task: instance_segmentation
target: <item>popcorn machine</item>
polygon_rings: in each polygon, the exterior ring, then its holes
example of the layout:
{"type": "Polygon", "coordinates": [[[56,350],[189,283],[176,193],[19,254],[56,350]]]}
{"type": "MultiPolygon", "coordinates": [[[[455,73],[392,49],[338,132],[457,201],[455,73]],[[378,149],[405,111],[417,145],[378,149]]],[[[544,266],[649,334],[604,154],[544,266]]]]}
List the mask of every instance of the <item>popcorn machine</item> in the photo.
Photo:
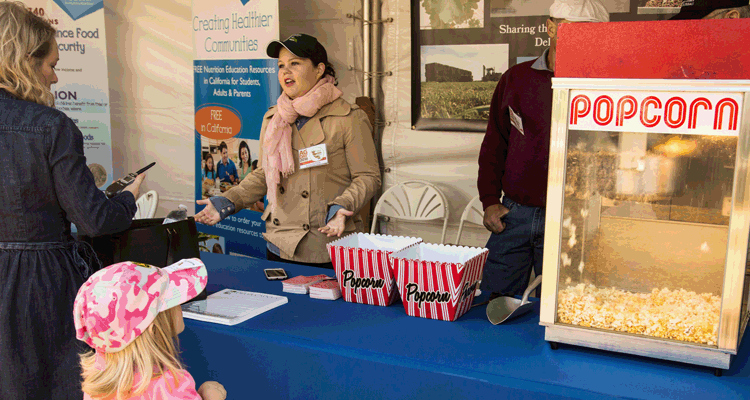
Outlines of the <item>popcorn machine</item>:
{"type": "Polygon", "coordinates": [[[748,55],[738,54],[750,31],[750,20],[732,21],[677,21],[563,25],[560,30],[556,76],[553,80],[553,105],[540,324],[545,325],[545,338],[553,347],[565,343],[714,367],[717,373],[729,368],[732,355],[736,354],[749,318],[747,253],[750,221],[750,79],[748,55]],[[596,45],[602,36],[608,38],[607,48],[596,45]],[[721,35],[721,44],[711,41],[721,35]]]}

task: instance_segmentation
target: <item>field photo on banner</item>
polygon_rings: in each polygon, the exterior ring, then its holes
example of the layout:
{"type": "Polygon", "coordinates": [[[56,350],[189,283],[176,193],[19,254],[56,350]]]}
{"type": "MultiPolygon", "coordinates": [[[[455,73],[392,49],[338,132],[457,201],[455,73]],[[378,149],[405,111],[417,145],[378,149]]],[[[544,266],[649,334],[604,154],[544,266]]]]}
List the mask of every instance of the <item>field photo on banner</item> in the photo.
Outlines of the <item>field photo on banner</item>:
{"type": "MultiPolygon", "coordinates": [[[[417,63],[412,70],[412,125],[419,130],[466,131],[485,132],[492,95],[503,73],[516,64],[536,59],[549,47],[550,41],[545,25],[553,0],[445,0],[413,0],[412,9],[419,12],[412,14],[412,27],[416,41],[412,46],[412,59],[417,63]]],[[[603,0],[612,21],[664,20],[679,12],[681,0],[603,0]]]]}
{"type": "Polygon", "coordinates": [[[421,86],[422,108],[422,118],[471,119],[487,120],[490,106],[488,100],[495,89],[500,77],[508,68],[508,44],[491,44],[487,45],[459,45],[421,46],[422,78],[421,86]]]}

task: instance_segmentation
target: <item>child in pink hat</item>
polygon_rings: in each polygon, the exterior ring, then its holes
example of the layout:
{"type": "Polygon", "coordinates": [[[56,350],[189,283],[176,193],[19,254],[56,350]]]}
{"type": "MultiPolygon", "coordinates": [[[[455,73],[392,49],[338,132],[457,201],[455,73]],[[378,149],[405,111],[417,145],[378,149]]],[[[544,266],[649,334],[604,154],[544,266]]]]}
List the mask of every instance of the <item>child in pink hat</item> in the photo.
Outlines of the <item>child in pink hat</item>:
{"type": "Polygon", "coordinates": [[[96,351],[81,354],[84,400],[154,400],[158,399],[203,400],[225,400],[226,392],[219,382],[206,382],[196,391],[194,379],[184,368],[179,360],[177,335],[185,328],[180,305],[197,296],[207,285],[207,270],[198,258],[182,260],[165,268],[159,268],[140,263],[124,262],[112,265],[93,274],[81,287],[74,302],[74,318],[77,338],[85,342],[96,351]]]}

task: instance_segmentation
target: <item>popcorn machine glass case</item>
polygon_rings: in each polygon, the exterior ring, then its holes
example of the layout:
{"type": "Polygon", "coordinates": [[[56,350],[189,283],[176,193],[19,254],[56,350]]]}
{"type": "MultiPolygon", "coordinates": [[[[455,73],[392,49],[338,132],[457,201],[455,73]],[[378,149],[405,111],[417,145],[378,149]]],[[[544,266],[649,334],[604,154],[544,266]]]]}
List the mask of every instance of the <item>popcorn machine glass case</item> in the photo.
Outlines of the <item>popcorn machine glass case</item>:
{"type": "Polygon", "coordinates": [[[746,262],[750,224],[750,192],[748,162],[750,148],[749,81],[597,79],[553,78],[553,107],[541,318],[547,340],[727,369],[748,321],[748,284],[746,262]]]}

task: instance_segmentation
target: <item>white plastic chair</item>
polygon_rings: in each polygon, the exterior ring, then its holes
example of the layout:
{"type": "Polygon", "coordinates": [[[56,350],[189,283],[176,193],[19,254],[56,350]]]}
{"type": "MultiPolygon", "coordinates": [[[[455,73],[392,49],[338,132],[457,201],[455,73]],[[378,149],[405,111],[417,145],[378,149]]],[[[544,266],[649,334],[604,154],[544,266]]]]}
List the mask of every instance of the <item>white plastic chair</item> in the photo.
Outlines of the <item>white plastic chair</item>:
{"type": "Polygon", "coordinates": [[[375,233],[378,215],[382,215],[391,218],[410,221],[428,221],[444,219],[440,244],[444,244],[449,214],[448,205],[445,197],[441,191],[431,183],[419,180],[411,180],[403,182],[388,189],[379,199],[374,209],[371,233],[375,233]]]}
{"type": "Polygon", "coordinates": [[[154,190],[150,190],[144,194],[139,197],[136,202],[137,210],[135,215],[133,219],[140,219],[153,218],[156,212],[158,201],[158,193],[154,190]]]}
{"type": "Polygon", "coordinates": [[[468,203],[463,212],[460,221],[457,235],[455,241],[455,245],[460,245],[460,240],[465,222],[468,222],[477,225],[481,227],[484,226],[483,221],[484,215],[483,206],[480,200],[480,196],[478,195],[468,203]]]}

